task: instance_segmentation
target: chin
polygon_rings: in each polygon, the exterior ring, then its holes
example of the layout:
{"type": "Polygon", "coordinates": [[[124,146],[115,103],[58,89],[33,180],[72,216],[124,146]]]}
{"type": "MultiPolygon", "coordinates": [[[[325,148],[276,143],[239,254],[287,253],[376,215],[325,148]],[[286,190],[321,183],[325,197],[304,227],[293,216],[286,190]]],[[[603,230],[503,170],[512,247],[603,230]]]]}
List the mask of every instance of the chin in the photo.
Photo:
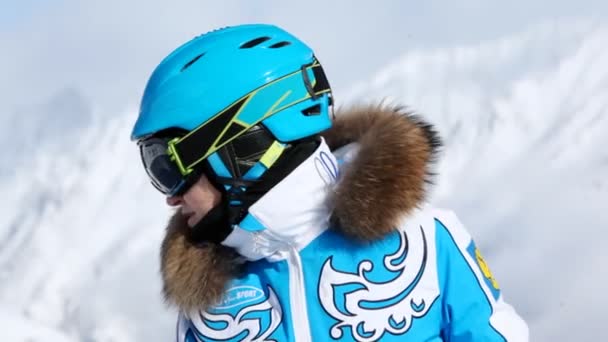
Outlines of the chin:
{"type": "Polygon", "coordinates": [[[201,219],[196,216],[190,216],[187,221],[187,225],[191,228],[193,228],[200,220],[201,219]]]}

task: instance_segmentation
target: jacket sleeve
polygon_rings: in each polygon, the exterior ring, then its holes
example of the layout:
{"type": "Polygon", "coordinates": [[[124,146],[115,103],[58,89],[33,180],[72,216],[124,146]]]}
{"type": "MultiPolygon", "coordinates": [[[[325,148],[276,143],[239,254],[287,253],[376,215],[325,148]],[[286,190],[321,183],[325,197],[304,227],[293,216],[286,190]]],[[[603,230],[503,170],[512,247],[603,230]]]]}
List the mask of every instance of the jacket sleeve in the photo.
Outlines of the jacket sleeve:
{"type": "Polygon", "coordinates": [[[505,302],[497,282],[472,239],[470,235],[452,212],[440,212],[435,218],[437,253],[437,264],[443,307],[443,326],[442,333],[444,340],[454,342],[485,341],[502,341],[517,342],[529,340],[529,334],[527,325],[511,306],[505,302]]]}

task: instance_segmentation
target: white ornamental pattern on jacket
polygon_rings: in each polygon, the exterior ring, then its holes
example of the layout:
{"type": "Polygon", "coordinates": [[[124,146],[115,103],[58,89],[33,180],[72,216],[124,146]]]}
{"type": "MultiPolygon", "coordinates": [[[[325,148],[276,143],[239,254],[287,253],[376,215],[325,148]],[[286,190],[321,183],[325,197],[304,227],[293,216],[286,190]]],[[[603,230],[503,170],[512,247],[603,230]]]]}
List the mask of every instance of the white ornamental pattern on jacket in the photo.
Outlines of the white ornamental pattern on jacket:
{"type": "Polygon", "coordinates": [[[277,296],[271,287],[268,285],[268,296],[264,301],[244,307],[234,316],[227,313],[212,314],[208,312],[200,312],[195,315],[191,315],[190,319],[199,336],[215,340],[229,340],[238,336],[247,330],[247,334],[239,341],[248,342],[279,342],[269,338],[271,335],[281,323],[283,313],[277,296]],[[249,318],[245,316],[254,312],[266,312],[269,317],[270,323],[265,327],[262,326],[262,320],[259,318],[249,318]],[[212,322],[222,327],[221,329],[212,327],[206,322],[212,322]]]}
{"type": "Polygon", "coordinates": [[[383,264],[386,270],[399,274],[394,278],[383,282],[371,282],[366,275],[376,266],[371,261],[366,260],[359,263],[357,273],[349,273],[337,270],[333,267],[331,256],[324,264],[322,268],[318,295],[321,303],[326,312],[339,322],[331,327],[330,334],[333,339],[343,338],[343,329],[350,329],[353,336],[357,341],[376,341],[386,332],[396,335],[404,334],[411,326],[413,318],[421,317],[425,315],[438,295],[438,291],[416,291],[416,287],[425,275],[425,269],[427,265],[428,249],[426,238],[422,227],[415,227],[399,233],[400,242],[398,250],[392,254],[384,256],[383,264]],[[358,285],[358,289],[341,295],[337,294],[339,287],[358,285]],[[417,248],[408,249],[408,243],[417,248]]]}

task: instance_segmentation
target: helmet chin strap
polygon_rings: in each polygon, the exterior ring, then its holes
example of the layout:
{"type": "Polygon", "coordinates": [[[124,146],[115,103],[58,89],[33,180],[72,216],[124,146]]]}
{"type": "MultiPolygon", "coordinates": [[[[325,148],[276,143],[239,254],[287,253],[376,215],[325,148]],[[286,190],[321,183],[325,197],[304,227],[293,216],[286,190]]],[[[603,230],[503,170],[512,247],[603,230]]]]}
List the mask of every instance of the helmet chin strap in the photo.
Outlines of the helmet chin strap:
{"type": "Polygon", "coordinates": [[[241,189],[233,186],[231,189],[223,191],[222,201],[208,212],[201,220],[192,227],[191,242],[195,244],[210,243],[220,244],[228,237],[233,230],[233,226],[239,223],[247,213],[247,210],[252,203],[254,197],[243,191],[233,192],[232,189],[241,189]]]}
{"type": "Polygon", "coordinates": [[[229,211],[225,201],[222,201],[208,212],[201,220],[192,227],[190,237],[193,244],[200,244],[209,242],[219,244],[226,239],[233,229],[229,219],[229,211]]]}

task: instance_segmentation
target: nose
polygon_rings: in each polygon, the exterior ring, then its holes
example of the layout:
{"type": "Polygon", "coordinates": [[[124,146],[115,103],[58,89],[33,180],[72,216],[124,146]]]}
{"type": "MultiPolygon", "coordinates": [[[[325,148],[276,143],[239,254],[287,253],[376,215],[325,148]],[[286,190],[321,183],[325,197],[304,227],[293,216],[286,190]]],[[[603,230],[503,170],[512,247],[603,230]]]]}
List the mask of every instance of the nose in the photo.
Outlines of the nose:
{"type": "Polygon", "coordinates": [[[167,206],[168,205],[173,207],[183,203],[182,197],[180,196],[168,196],[166,199],[167,206]]]}

